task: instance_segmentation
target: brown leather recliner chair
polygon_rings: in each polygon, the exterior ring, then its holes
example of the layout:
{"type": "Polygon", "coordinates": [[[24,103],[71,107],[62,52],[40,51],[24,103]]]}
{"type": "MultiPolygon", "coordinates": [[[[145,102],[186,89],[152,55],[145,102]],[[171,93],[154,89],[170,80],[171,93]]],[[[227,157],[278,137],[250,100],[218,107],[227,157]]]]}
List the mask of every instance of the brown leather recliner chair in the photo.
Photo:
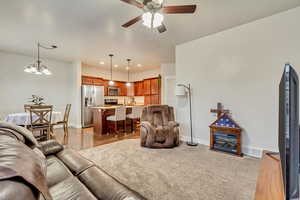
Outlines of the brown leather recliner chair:
{"type": "Polygon", "coordinates": [[[174,112],[173,107],[166,105],[152,105],[144,108],[141,119],[141,146],[145,147],[154,148],[171,148],[179,145],[179,124],[174,121],[174,112]]]}

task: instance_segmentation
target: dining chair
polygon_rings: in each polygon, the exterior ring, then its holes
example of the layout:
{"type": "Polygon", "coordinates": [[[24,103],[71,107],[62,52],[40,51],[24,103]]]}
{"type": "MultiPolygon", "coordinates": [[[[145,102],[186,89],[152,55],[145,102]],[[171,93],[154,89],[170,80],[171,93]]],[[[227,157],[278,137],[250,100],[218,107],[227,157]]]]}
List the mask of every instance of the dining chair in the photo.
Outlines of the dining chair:
{"type": "Polygon", "coordinates": [[[53,134],[53,130],[54,126],[63,125],[64,133],[64,135],[68,135],[68,126],[69,116],[71,108],[71,104],[67,104],[65,110],[64,117],[62,121],[58,121],[58,122],[52,124],[51,127],[51,131],[53,134]]]}
{"type": "Polygon", "coordinates": [[[30,105],[29,111],[30,115],[30,124],[28,127],[28,129],[32,131],[33,135],[39,140],[50,139],[51,133],[51,123],[53,107],[52,105],[30,105]],[[39,131],[39,135],[36,135],[35,132],[39,131]]]}
{"type": "Polygon", "coordinates": [[[25,104],[24,106],[24,110],[25,112],[29,112],[30,108],[30,106],[33,106],[29,104],[25,104]]]}
{"type": "Polygon", "coordinates": [[[130,120],[131,128],[131,132],[134,132],[136,130],[137,126],[137,124],[140,120],[142,114],[143,108],[143,106],[133,106],[132,108],[132,112],[129,114],[127,114],[127,118],[130,120]]]}
{"type": "Polygon", "coordinates": [[[109,134],[110,133],[111,133],[113,129],[113,133],[119,135],[118,126],[118,122],[123,122],[124,131],[126,134],[126,107],[124,106],[120,106],[115,109],[115,114],[106,118],[108,123],[109,134]],[[113,126],[110,125],[113,124],[113,126]]]}

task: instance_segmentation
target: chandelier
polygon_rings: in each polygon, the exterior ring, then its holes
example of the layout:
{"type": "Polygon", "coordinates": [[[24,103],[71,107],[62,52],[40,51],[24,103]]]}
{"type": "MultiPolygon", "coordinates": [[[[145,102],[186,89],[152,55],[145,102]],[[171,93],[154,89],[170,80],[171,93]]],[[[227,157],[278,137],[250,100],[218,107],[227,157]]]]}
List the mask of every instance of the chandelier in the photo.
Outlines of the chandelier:
{"type": "Polygon", "coordinates": [[[144,13],[142,17],[143,21],[143,25],[147,26],[149,28],[156,28],[162,25],[163,19],[164,21],[164,16],[161,14],[157,12],[153,13],[151,12],[148,12],[144,13]]]}
{"type": "Polygon", "coordinates": [[[38,41],[37,47],[38,49],[38,57],[37,62],[36,60],[33,64],[29,64],[31,65],[25,67],[24,71],[28,73],[30,73],[38,75],[42,75],[42,74],[46,75],[50,75],[52,74],[50,70],[46,67],[48,66],[43,65],[41,60],[40,57],[40,48],[43,48],[48,50],[55,49],[57,48],[56,44],[49,47],[41,45],[38,41]]]}

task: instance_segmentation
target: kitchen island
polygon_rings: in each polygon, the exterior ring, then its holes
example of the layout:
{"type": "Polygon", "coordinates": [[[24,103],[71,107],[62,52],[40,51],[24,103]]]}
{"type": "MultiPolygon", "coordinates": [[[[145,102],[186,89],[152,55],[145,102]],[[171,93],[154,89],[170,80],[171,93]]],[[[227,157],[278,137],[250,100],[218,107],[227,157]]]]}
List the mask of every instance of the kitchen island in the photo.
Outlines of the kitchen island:
{"type": "MultiPolygon", "coordinates": [[[[108,127],[106,118],[115,114],[115,110],[117,106],[104,106],[100,107],[93,107],[93,120],[94,132],[101,135],[109,133],[108,132],[108,127]]],[[[126,106],[126,114],[130,114],[132,111],[132,107],[134,106],[126,106]]]]}

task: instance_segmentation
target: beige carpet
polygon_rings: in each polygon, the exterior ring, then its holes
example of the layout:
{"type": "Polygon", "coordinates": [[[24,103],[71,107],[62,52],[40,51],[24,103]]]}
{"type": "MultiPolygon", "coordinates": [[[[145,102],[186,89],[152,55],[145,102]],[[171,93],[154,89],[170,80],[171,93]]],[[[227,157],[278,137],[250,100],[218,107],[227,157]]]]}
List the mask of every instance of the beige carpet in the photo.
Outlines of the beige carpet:
{"type": "Polygon", "coordinates": [[[141,148],[138,139],[131,139],[93,148],[81,151],[82,155],[93,161],[103,169],[121,182],[127,185],[141,194],[150,200],[254,200],[256,181],[259,164],[259,160],[254,158],[246,157],[241,158],[221,153],[208,150],[207,146],[201,145],[197,147],[190,147],[184,144],[179,147],[172,149],[153,149],[141,148]]]}

